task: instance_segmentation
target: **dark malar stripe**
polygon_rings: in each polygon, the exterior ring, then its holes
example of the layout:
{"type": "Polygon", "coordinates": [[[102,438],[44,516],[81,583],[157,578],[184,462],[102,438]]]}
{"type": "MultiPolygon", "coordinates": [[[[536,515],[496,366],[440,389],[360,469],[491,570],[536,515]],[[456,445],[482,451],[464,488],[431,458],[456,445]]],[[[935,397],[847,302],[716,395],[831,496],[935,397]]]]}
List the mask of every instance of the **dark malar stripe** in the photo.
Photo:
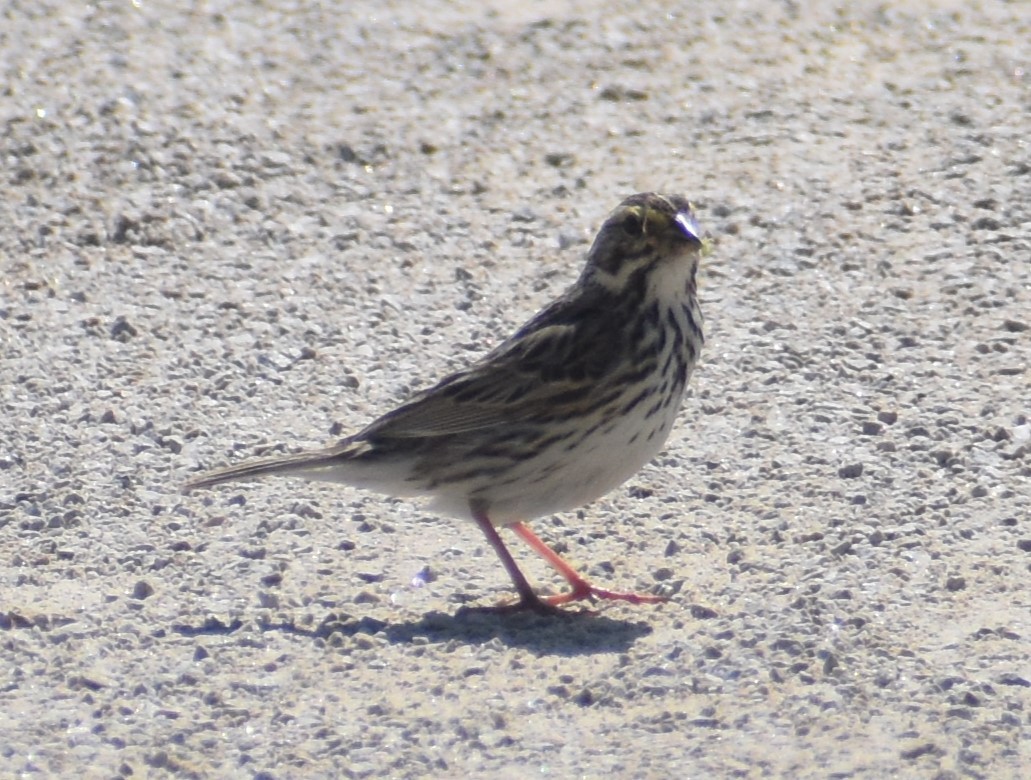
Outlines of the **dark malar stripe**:
{"type": "Polygon", "coordinates": [[[642,366],[635,371],[628,373],[624,373],[613,381],[625,387],[631,385],[643,382],[648,379],[649,376],[655,372],[657,365],[653,354],[650,353],[647,357],[642,366]]]}
{"type": "MultiPolygon", "coordinates": [[[[679,320],[674,309],[670,308],[666,310],[666,321],[670,329],[674,334],[673,342],[674,346],[674,350],[684,343],[684,334],[679,320]]],[[[690,324],[690,317],[688,314],[688,321],[690,324]]]]}
{"type": "MultiPolygon", "coordinates": [[[[692,307],[684,305],[683,310],[688,326],[691,333],[695,338],[699,345],[704,344],[704,335],[701,321],[696,322],[692,307]]],[[[691,351],[694,354],[696,350],[691,351]]]]}
{"type": "Polygon", "coordinates": [[[653,394],[653,388],[648,386],[620,409],[620,414],[624,415],[628,414],[646,399],[653,394]]]}
{"type": "Polygon", "coordinates": [[[549,398],[549,404],[553,406],[574,403],[583,399],[593,388],[589,385],[585,384],[555,395],[549,398]]]}

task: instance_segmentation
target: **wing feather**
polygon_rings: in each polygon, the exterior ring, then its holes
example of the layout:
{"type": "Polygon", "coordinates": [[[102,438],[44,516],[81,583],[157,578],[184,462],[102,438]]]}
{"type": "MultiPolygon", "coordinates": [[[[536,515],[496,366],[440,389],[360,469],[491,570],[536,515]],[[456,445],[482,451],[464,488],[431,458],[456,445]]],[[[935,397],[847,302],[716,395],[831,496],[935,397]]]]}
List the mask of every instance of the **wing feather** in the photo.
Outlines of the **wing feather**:
{"type": "Polygon", "coordinates": [[[468,369],[449,376],[392,412],[376,420],[354,438],[358,440],[396,439],[455,435],[562,413],[586,401],[604,376],[618,364],[625,349],[626,336],[611,307],[605,307],[599,299],[582,297],[576,303],[564,296],[542,312],[508,340],[468,369]]]}

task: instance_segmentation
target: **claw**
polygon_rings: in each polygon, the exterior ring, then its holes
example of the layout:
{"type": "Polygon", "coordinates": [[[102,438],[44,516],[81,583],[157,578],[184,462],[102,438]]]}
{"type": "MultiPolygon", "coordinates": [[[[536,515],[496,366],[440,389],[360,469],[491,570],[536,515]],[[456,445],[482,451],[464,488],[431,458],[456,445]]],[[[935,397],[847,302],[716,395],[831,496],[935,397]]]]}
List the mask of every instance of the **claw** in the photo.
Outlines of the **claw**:
{"type": "Polygon", "coordinates": [[[546,597],[544,599],[548,605],[555,606],[581,600],[614,600],[625,601],[632,604],[651,604],[668,602],[669,598],[652,594],[646,594],[630,592],[618,592],[596,587],[585,580],[580,579],[570,592],[546,597]]]}

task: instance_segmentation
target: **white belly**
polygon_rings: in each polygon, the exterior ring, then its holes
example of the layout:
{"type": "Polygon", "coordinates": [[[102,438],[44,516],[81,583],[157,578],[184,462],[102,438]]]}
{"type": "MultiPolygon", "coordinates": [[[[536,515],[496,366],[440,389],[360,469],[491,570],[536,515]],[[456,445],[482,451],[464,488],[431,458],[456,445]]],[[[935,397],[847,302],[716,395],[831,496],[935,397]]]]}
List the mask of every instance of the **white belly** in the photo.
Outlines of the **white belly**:
{"type": "MultiPolygon", "coordinates": [[[[647,417],[647,412],[659,403],[658,397],[650,403],[643,403],[630,414],[617,417],[570,450],[561,444],[511,469],[503,481],[494,483],[489,489],[488,515],[495,525],[505,525],[579,507],[604,495],[629,479],[661,451],[670,433],[680,405],[680,392],[676,397],[647,417]]],[[[437,489],[432,506],[435,510],[462,517],[469,517],[469,494],[467,485],[457,484],[453,490],[441,487],[437,489]]]]}

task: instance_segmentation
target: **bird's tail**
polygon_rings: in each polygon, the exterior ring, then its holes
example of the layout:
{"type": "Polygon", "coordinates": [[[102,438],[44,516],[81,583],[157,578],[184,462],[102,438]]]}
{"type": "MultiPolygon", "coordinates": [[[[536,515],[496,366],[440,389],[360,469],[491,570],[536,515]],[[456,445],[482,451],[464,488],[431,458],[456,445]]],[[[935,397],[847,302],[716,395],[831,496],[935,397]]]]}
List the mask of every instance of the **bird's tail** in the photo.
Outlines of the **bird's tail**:
{"type": "Polygon", "coordinates": [[[246,462],[205,473],[186,482],[182,488],[183,492],[214,486],[229,481],[253,479],[272,474],[301,476],[310,479],[319,480],[320,478],[334,480],[329,474],[338,470],[347,459],[347,455],[338,448],[300,453],[292,455],[274,457],[246,462]]]}

